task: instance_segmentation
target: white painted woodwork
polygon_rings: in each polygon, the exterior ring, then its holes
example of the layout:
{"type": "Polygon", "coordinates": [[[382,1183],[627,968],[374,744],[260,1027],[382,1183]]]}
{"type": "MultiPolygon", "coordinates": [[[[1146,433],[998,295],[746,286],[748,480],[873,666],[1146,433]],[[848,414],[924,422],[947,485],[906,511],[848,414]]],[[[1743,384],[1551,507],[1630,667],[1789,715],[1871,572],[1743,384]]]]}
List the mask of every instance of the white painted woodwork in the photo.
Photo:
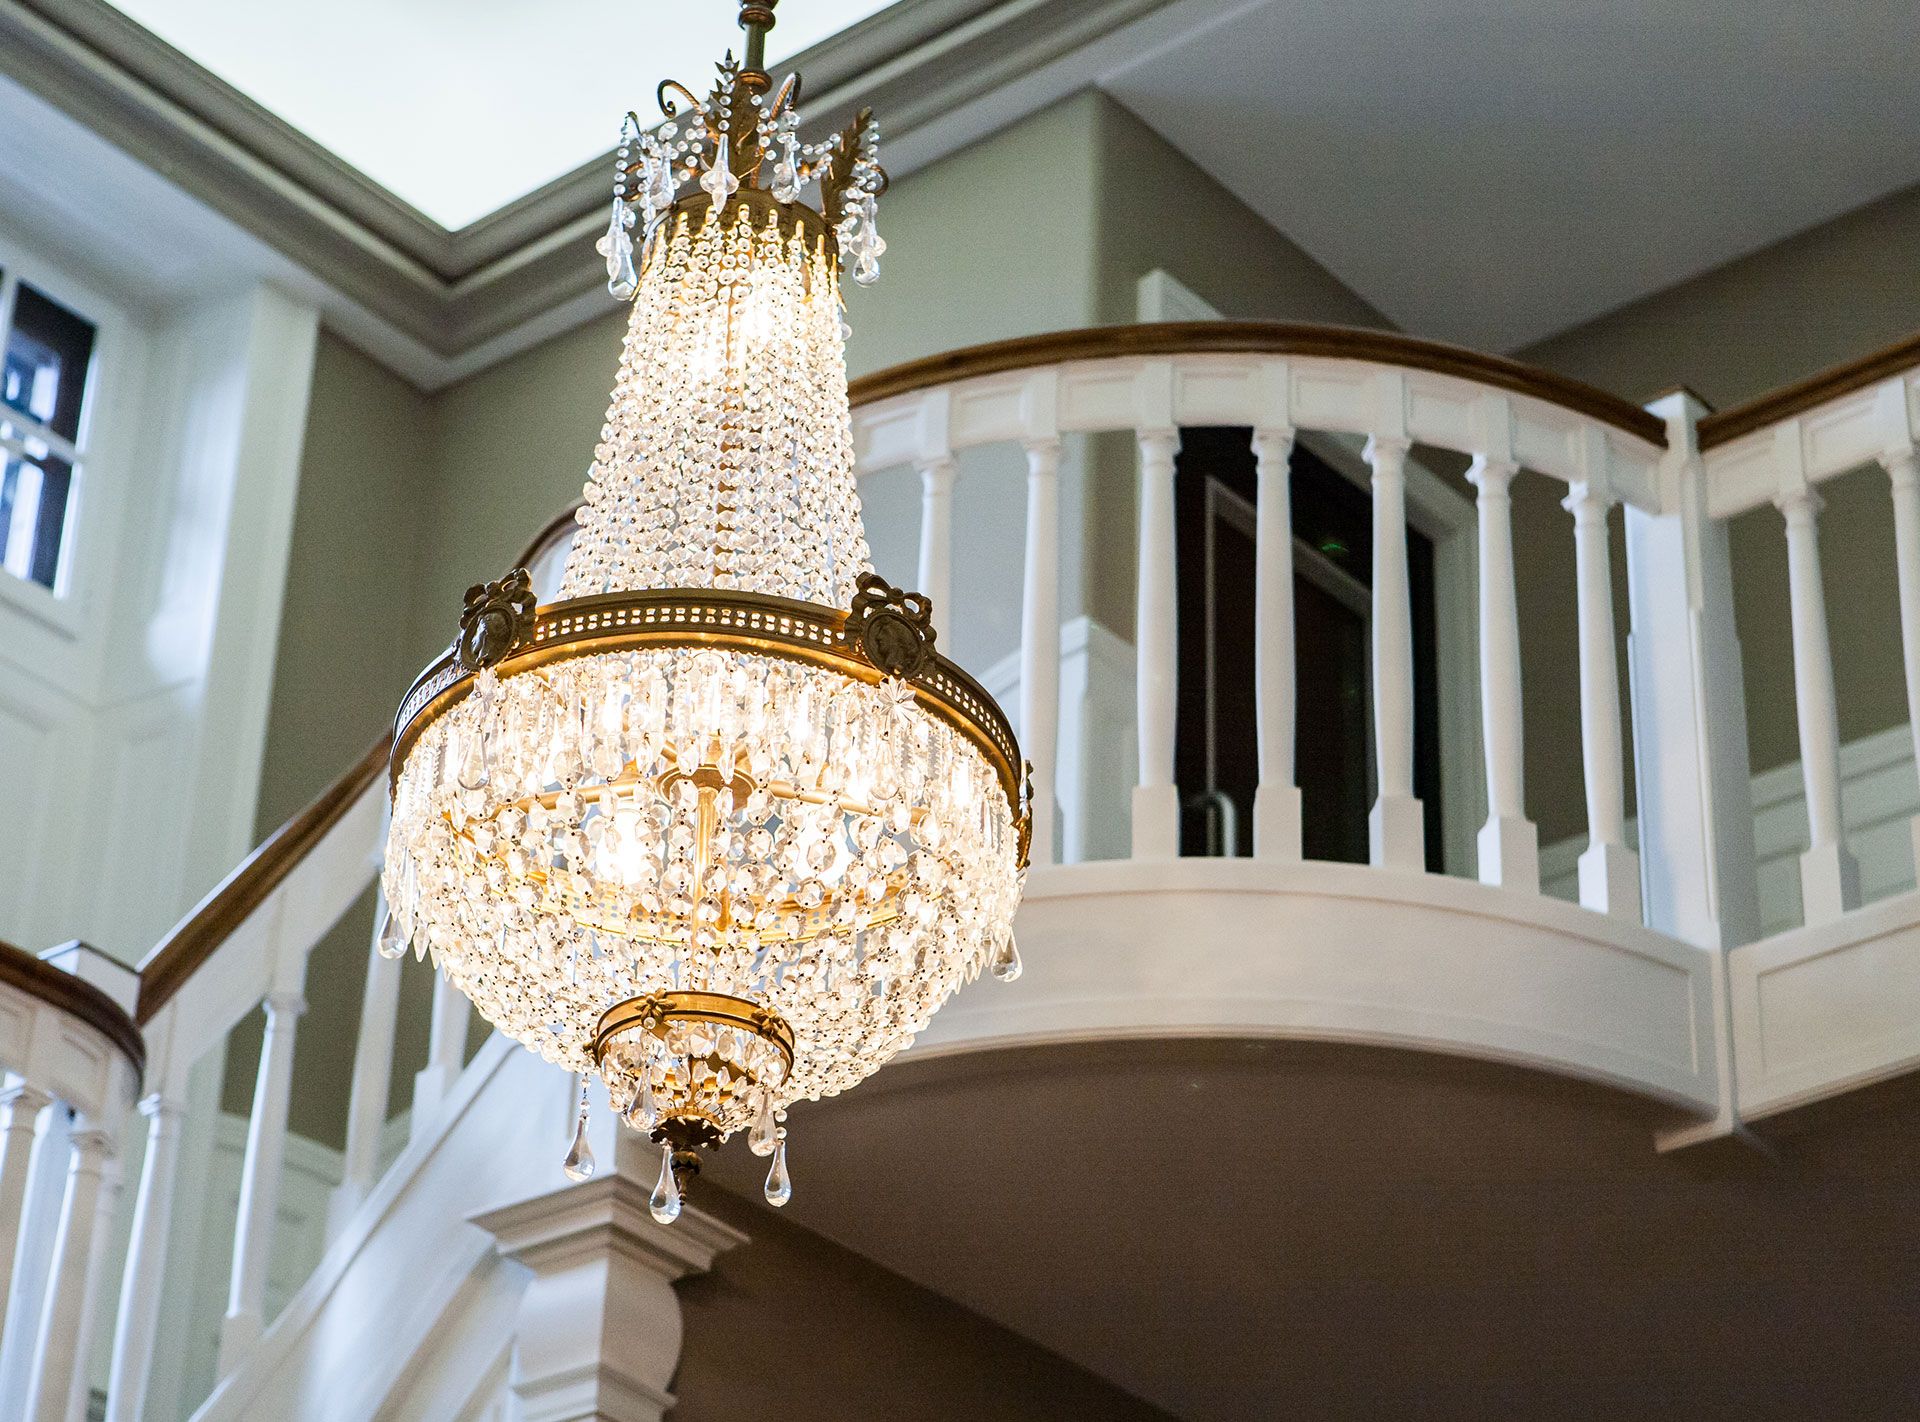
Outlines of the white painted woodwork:
{"type": "Polygon", "coordinates": [[[1258,780],[1253,809],[1253,849],[1256,857],[1284,861],[1301,858],[1301,803],[1295,768],[1296,708],[1297,687],[1290,484],[1291,430],[1256,429],[1251,440],[1256,470],[1254,656],[1258,780]]]}
{"type": "Polygon", "coordinates": [[[1859,904],[1858,868],[1841,838],[1838,756],[1838,721],[1817,536],[1818,494],[1804,485],[1784,492],[1778,502],[1784,521],[1787,545],[1796,709],[1809,829],[1808,846],[1801,862],[1803,912],[1809,925],[1833,920],[1859,904]]]}
{"type": "Polygon", "coordinates": [[[230,1372],[257,1340],[264,1324],[264,1299],[286,1143],[297,1020],[307,1005],[297,991],[280,991],[265,999],[266,1018],[240,1191],[227,1312],[222,1324],[219,1365],[222,1373],[230,1372]]]}
{"type": "Polygon", "coordinates": [[[1725,523],[1709,517],[1706,480],[1695,428],[1707,407],[1682,391],[1649,406],[1666,421],[1669,446],[1663,475],[1675,495],[1674,508],[1653,513],[1628,504],[1624,517],[1631,635],[1629,642],[1639,839],[1645,896],[1644,922],[1702,947],[1726,949],[1760,935],[1759,893],[1750,807],[1748,734],[1741,652],[1733,611],[1732,571],[1725,523]]]}
{"type": "Polygon", "coordinates": [[[412,1111],[414,1133],[422,1131],[450,1092],[463,1067],[468,1026],[472,1011],[470,1001],[451,984],[444,975],[436,974],[433,987],[427,1064],[415,1077],[412,1111]]]}
{"type": "Polygon", "coordinates": [[[1370,628],[1374,738],[1378,791],[1369,818],[1370,861],[1374,866],[1419,871],[1426,863],[1423,807],[1413,792],[1413,654],[1406,530],[1406,439],[1375,437],[1368,441],[1366,456],[1372,471],[1372,612],[1370,628]]]}
{"type": "Polygon", "coordinates": [[[1573,514],[1574,530],[1583,778],[1587,805],[1588,845],[1580,859],[1580,903],[1595,911],[1633,920],[1641,918],[1638,859],[1624,842],[1624,771],[1607,513],[1611,501],[1604,489],[1585,482],[1575,485],[1563,505],[1573,514]]]}
{"type": "Polygon", "coordinates": [[[81,1376],[87,1335],[85,1302],[99,1216],[98,1204],[114,1143],[109,1132],[85,1124],[71,1134],[69,1170],[34,1353],[24,1416],[30,1422],[66,1422],[76,1378],[81,1376]]]}
{"type": "MultiPolygon", "coordinates": [[[[167,302],[170,315],[142,326],[54,273],[43,273],[48,292],[103,324],[88,416],[89,446],[76,489],[61,594],[0,575],[0,800],[10,811],[0,822],[0,938],[32,946],[80,937],[134,960],[249,848],[288,549],[317,312],[268,288],[167,302]],[[95,808],[87,818],[64,812],[76,799],[95,808]],[[120,867],[112,876],[96,872],[102,857],[120,867]],[[99,825],[103,843],[87,839],[89,825],[99,825]]],[[[0,266],[12,274],[30,269],[0,231],[0,266]]]]}
{"type": "Polygon", "coordinates": [[[0,1329],[5,1325],[32,1156],[35,1148],[40,1113],[52,1102],[50,1095],[17,1078],[0,1091],[0,1329]]]}
{"type": "Polygon", "coordinates": [[[1135,859],[1174,857],[1179,851],[1179,808],[1174,769],[1177,698],[1177,586],[1174,482],[1175,432],[1169,429],[1145,429],[1138,432],[1139,472],[1139,516],[1136,603],[1138,781],[1132,803],[1132,848],[1135,859]]]}
{"type": "Polygon", "coordinates": [[[1547,898],[1442,875],[1385,875],[1368,865],[1191,857],[1152,863],[1137,861],[1060,866],[1030,878],[1017,929],[1029,950],[1019,993],[961,993],[938,1013],[906,1058],[1062,1040],[1224,1036],[1304,1038],[1460,1052],[1596,1080],[1706,1116],[1717,1108],[1721,1082],[1715,1050],[1718,955],[1628,922],[1547,898]]]}
{"type": "Polygon", "coordinates": [[[96,1192],[95,1215],[82,1294],[74,1363],[64,1410],[65,1422],[88,1422],[94,1372],[93,1356],[117,1304],[117,1258],[110,1260],[122,1186],[123,1161],[117,1149],[110,1147],[104,1163],[100,1188],[96,1192]]]}
{"type": "Polygon", "coordinates": [[[402,969],[401,959],[385,957],[377,947],[387,911],[383,894],[377,897],[355,1053],[343,1163],[343,1176],[333,1207],[333,1219],[339,1224],[371,1189],[379,1168],[379,1148],[387,1118],[402,969]]]}
{"type": "Polygon", "coordinates": [[[181,1136],[186,1107],[184,1102],[156,1094],[143,1099],[139,1109],[148,1121],[147,1142],[118,1304],[108,1396],[107,1422],[139,1422],[144,1415],[157,1335],[167,1257],[168,1228],[179,1170],[181,1136]]]}
{"type": "Polygon", "coordinates": [[[931,600],[935,629],[954,624],[954,611],[951,604],[953,538],[952,521],[953,490],[956,474],[955,461],[950,457],[942,457],[925,462],[919,469],[922,489],[922,521],[916,590],[931,600]]]}
{"type": "Polygon", "coordinates": [[[523,1419],[593,1418],[598,1422],[661,1422],[675,1401],[671,1388],[684,1334],[675,1281],[708,1270],[717,1254],[745,1242],[745,1235],[689,1205],[671,1226],[657,1225],[648,1214],[649,1186],[623,1173],[613,1173],[474,1216],[474,1224],[494,1237],[499,1253],[531,1272],[517,1312],[509,1387],[523,1419]]]}
{"type": "Polygon", "coordinates": [[[1520,642],[1511,527],[1511,483],[1518,469],[1511,462],[1478,455],[1466,476],[1476,489],[1479,548],[1479,618],[1481,711],[1488,817],[1478,836],[1478,869],[1481,882],[1533,893],[1539,889],[1538,831],[1525,812],[1520,642]]]}
{"type": "MultiPolygon", "coordinates": [[[[1910,725],[1914,737],[1916,757],[1920,761],[1920,451],[1908,443],[1882,455],[1881,460],[1888,473],[1893,507],[1903,669],[1910,725]]],[[[1916,869],[1920,871],[1920,817],[1911,824],[1916,869]]]]}
{"type": "Polygon", "coordinates": [[[1021,665],[1018,728],[1022,751],[1032,767],[1031,865],[1040,866],[1054,863],[1057,796],[1055,790],[1060,714],[1061,637],[1060,614],[1059,441],[1042,439],[1027,443],[1028,483],[1022,599],[1021,665]]]}

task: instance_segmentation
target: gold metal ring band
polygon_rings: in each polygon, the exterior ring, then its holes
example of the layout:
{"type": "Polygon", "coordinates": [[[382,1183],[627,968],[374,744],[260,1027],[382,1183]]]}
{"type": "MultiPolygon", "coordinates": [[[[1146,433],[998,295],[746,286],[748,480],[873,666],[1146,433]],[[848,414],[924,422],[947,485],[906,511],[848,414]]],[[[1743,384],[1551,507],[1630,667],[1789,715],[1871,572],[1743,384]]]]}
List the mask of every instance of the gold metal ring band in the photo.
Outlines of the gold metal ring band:
{"type": "Polygon", "coordinates": [[[794,1065],[794,1033],[782,1016],[748,999],[711,992],[677,990],[652,993],[620,1002],[602,1014],[593,1034],[591,1049],[595,1063],[604,1064],[606,1053],[616,1038],[632,1030],[647,1030],[648,1019],[658,1024],[681,1022],[732,1026],[772,1044],[785,1060],[786,1074],[790,1076],[794,1065]]]}
{"type": "MultiPolygon", "coordinates": [[[[868,684],[879,684],[884,675],[868,660],[859,642],[847,635],[848,613],[818,604],[737,590],[671,589],[596,595],[538,607],[532,632],[493,669],[503,678],[570,658],[640,648],[703,647],[735,649],[823,667],[868,684]]],[[[992,698],[964,671],[937,654],[911,681],[918,702],[968,736],[994,767],[1016,822],[1022,818],[1020,755],[1010,726],[992,698]]],[[[389,785],[393,784],[423,729],[470,693],[473,679],[450,649],[421,673],[402,700],[395,723],[389,785]]]]}

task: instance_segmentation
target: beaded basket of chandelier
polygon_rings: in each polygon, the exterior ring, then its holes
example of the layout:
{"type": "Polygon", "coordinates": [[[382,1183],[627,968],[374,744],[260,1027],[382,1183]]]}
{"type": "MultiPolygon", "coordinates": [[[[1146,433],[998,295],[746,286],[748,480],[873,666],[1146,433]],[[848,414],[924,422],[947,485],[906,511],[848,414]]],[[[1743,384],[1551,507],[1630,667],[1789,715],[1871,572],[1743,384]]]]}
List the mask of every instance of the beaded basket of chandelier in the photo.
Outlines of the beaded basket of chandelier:
{"type": "MultiPolygon", "coordinates": [[[[973,680],[936,653],[929,603],[873,575],[855,491],[838,282],[843,260],[870,277],[879,252],[873,201],[883,185],[867,115],[821,145],[799,143],[788,84],[775,98],[764,74],[726,64],[708,101],[676,108],[660,133],[624,132],[612,220],[602,246],[614,292],[635,297],[617,379],[556,603],[537,607],[524,570],[470,591],[458,641],[414,683],[396,720],[383,951],[426,953],[489,1022],[554,1062],[604,1082],[617,1112],[663,1145],[655,1215],[671,1219],[698,1151],[745,1129],[755,1152],[774,1155],[767,1197],[786,1200],[785,1107],[854,1086],[909,1044],[952,992],[990,965],[1005,979],[1019,972],[1010,929],[1026,860],[1027,818],[1019,752],[1002,712],[973,680]],[[823,212],[798,200],[817,181],[823,212]]],[[[570,1174],[587,1174],[584,1085],[570,1174]]]]}

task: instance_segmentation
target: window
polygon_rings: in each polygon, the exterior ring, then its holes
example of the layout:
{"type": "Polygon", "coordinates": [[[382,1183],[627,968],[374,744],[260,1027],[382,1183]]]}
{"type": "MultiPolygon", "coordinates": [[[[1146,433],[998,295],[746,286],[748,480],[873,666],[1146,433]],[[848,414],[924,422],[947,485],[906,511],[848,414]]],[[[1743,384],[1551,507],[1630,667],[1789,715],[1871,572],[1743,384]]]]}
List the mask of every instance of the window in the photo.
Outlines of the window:
{"type": "Polygon", "coordinates": [[[0,272],[0,567],[15,577],[57,590],[66,532],[83,455],[84,407],[97,334],[95,325],[25,281],[0,272]]]}

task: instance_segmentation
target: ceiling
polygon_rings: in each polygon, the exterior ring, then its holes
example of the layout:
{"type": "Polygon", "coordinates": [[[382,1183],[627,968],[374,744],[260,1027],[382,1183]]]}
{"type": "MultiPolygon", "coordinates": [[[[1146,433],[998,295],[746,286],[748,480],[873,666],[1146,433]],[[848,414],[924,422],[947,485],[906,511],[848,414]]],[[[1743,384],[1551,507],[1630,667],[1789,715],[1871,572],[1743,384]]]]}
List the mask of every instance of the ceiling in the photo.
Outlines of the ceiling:
{"type": "Polygon", "coordinates": [[[1613,0],[1374,0],[1358,5],[1271,0],[1246,6],[1104,77],[1109,91],[1405,330],[1499,352],[1515,349],[1920,180],[1920,109],[1912,76],[1920,7],[1886,0],[1613,0]]]}
{"type": "MultiPolygon", "coordinates": [[[[1297,1043],[1181,1041],[1077,1046],[896,1063],[846,1097],[793,1109],[791,1217],[1023,1334],[1184,1419],[1739,1417],[1743,1420],[1913,1416],[1920,1407],[1920,1358],[1910,1340],[1920,1285],[1920,1139],[1913,1100],[1861,1102],[1792,1138],[1657,1155],[1647,1107],[1594,1087],[1506,1067],[1420,1054],[1297,1043]]],[[[702,1179],[753,1196],[765,1162],[723,1149],[702,1179]]]]}
{"type": "MultiPolygon", "coordinates": [[[[659,81],[673,77],[704,93],[715,57],[741,44],[731,0],[333,0],[321,6],[238,4],[231,0],[115,0],[116,8],[446,229],[460,229],[608,151],[617,137],[620,116],[634,108],[646,114],[659,81]]],[[[808,0],[783,7],[769,41],[769,58],[776,63],[885,8],[891,0],[808,0]]]]}

